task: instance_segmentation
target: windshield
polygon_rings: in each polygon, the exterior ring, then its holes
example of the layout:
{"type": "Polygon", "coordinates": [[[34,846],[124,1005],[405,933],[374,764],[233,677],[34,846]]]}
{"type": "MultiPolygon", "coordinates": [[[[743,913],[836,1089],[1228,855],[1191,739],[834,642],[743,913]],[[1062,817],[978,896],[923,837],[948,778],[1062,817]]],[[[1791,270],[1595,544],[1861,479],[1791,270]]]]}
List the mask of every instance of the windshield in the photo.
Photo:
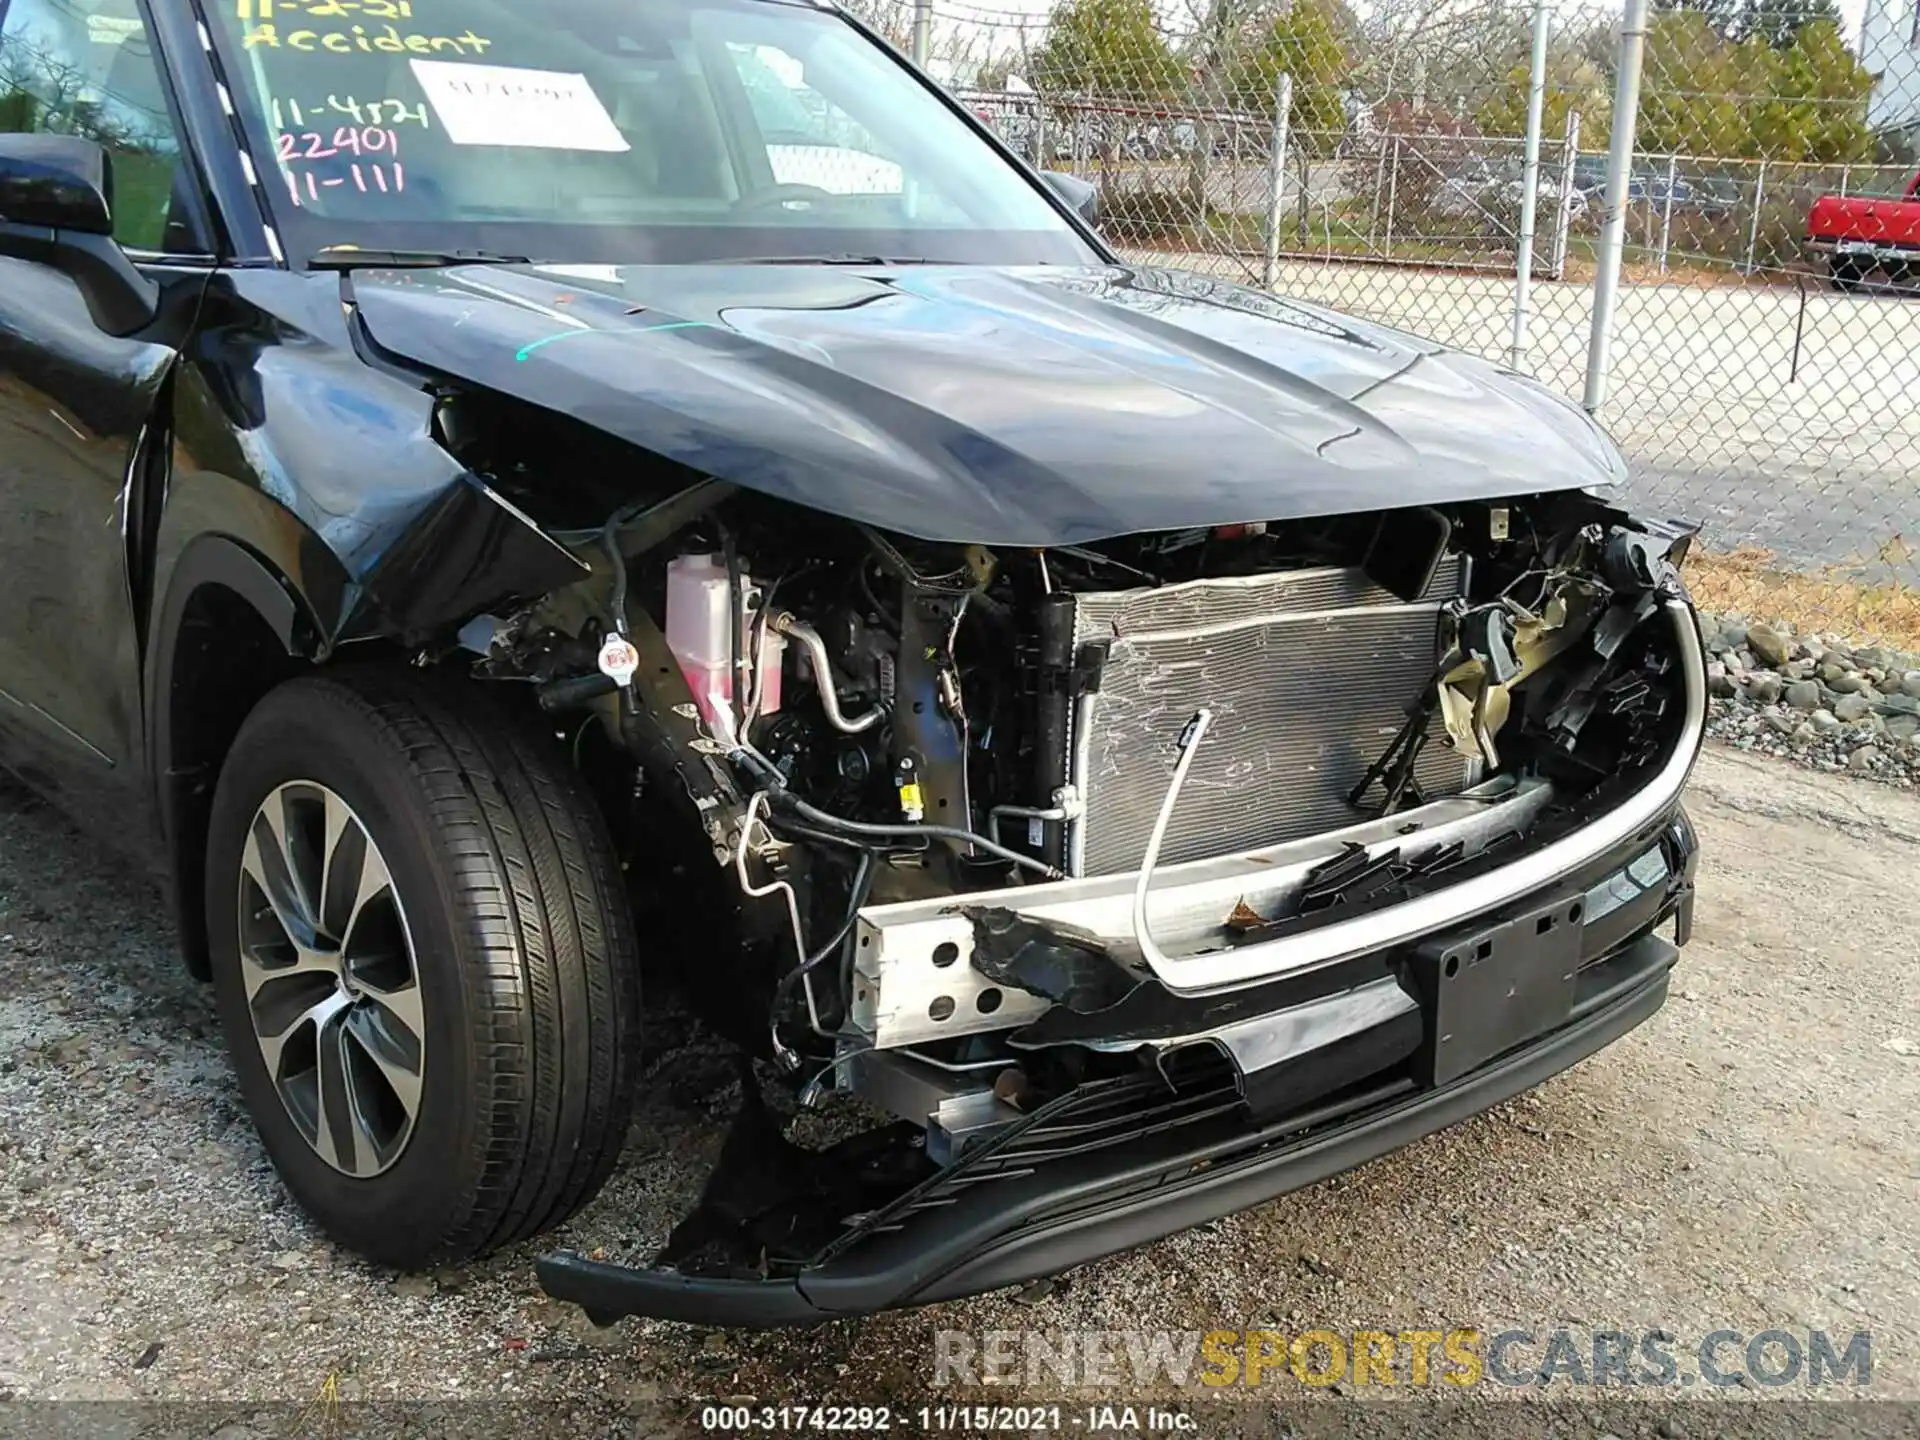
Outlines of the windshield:
{"type": "Polygon", "coordinates": [[[964,263],[1083,264],[1099,259],[1048,199],[896,60],[831,11],[773,0],[207,0],[281,242],[295,260],[326,246],[499,253],[549,261],[662,262],[853,255],[964,263]]]}

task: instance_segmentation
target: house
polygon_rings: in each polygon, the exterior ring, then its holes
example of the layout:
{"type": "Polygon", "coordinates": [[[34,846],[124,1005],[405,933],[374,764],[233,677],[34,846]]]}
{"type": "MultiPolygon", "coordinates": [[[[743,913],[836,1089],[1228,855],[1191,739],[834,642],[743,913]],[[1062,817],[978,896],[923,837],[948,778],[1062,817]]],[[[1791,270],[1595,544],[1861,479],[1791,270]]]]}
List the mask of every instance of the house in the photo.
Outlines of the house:
{"type": "Polygon", "coordinates": [[[1876,77],[1869,103],[1868,123],[1875,130],[1920,133],[1920,0],[1866,0],[1861,29],[1861,60],[1866,69],[1876,77]]]}

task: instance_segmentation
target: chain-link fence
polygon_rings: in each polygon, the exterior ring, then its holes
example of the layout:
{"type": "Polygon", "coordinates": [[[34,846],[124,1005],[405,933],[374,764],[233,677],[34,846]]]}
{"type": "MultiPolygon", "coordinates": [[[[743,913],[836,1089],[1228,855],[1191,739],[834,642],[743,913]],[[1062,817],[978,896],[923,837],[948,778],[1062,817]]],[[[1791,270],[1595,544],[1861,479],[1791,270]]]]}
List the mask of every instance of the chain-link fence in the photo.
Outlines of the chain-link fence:
{"type": "MultiPolygon", "coordinates": [[[[1490,0],[853,0],[851,8],[926,65],[1040,169],[1071,171],[1099,185],[1103,233],[1128,259],[1204,271],[1390,323],[1511,364],[1592,407],[1633,460],[1635,504],[1701,520],[1731,607],[1792,610],[1823,628],[1892,630],[1920,644],[1920,248],[1920,197],[1901,208],[1915,170],[1914,132],[1868,124],[1875,81],[1829,0],[1723,0],[1508,3],[1490,0]],[[1625,127],[1612,236],[1608,184],[1616,124],[1625,127]]],[[[1866,0],[1870,25],[1884,20],[1912,0],[1866,0]]]]}

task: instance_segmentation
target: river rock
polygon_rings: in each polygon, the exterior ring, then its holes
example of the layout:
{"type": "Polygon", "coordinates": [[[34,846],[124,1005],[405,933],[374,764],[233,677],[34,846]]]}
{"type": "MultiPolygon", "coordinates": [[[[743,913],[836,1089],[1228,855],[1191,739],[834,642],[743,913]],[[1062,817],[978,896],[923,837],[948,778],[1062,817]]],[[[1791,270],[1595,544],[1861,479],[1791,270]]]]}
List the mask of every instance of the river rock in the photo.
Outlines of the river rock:
{"type": "Polygon", "coordinates": [[[1854,723],[1867,719],[1872,713],[1871,702],[1859,693],[1842,694],[1834,706],[1832,712],[1841,722],[1854,723]]]}
{"type": "Polygon", "coordinates": [[[1749,627],[1746,638],[1747,646],[1755,655],[1776,669],[1785,666],[1790,658],[1790,642],[1787,634],[1771,625],[1757,622],[1749,627]]]}

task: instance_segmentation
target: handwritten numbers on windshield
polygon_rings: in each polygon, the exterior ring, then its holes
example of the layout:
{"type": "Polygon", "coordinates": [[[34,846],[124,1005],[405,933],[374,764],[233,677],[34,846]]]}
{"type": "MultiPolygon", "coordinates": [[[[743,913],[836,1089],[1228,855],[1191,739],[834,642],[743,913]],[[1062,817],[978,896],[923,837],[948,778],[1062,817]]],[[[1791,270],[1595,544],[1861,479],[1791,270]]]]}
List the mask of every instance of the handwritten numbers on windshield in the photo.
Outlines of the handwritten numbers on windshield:
{"type": "Polygon", "coordinates": [[[375,162],[354,162],[347,167],[348,173],[344,175],[317,176],[313,171],[283,171],[293,202],[297,207],[319,202],[327,190],[349,186],[361,193],[372,194],[404,193],[405,188],[405,174],[403,166],[396,161],[390,164],[375,162]]]}
{"type": "Polygon", "coordinates": [[[397,157],[399,141],[396,131],[387,128],[342,126],[334,129],[330,137],[321,131],[281,131],[275,136],[276,153],[296,207],[320,201],[325,190],[350,187],[362,194],[397,194],[405,191],[405,172],[397,157]],[[347,153],[357,158],[342,165],[324,166],[325,174],[306,167],[312,162],[333,159],[347,153]]]}
{"type": "Polygon", "coordinates": [[[353,127],[340,127],[333,132],[331,147],[325,143],[325,137],[319,132],[280,132],[276,138],[277,157],[282,163],[332,157],[346,150],[358,156],[397,152],[398,139],[395,131],[372,127],[357,129],[353,127]]]}
{"type": "Polygon", "coordinates": [[[277,12],[285,16],[307,15],[326,18],[347,18],[355,13],[377,19],[403,19],[412,17],[412,6],[409,0],[236,0],[236,15],[243,21],[272,19],[277,12]]]}
{"type": "Polygon", "coordinates": [[[323,115],[350,117],[356,125],[391,126],[414,123],[426,129],[430,125],[425,102],[410,104],[403,100],[391,98],[359,102],[352,94],[342,97],[329,94],[323,102],[303,105],[298,101],[274,99],[270,106],[270,115],[275,132],[291,129],[299,130],[313,124],[324,124],[323,115]]]}
{"type": "MultiPolygon", "coordinates": [[[[426,104],[422,102],[411,105],[400,99],[385,99],[368,102],[365,123],[376,125],[386,124],[391,126],[411,122],[425,128],[429,124],[426,104]]],[[[353,104],[352,98],[348,97],[347,106],[350,113],[353,104]]]]}

